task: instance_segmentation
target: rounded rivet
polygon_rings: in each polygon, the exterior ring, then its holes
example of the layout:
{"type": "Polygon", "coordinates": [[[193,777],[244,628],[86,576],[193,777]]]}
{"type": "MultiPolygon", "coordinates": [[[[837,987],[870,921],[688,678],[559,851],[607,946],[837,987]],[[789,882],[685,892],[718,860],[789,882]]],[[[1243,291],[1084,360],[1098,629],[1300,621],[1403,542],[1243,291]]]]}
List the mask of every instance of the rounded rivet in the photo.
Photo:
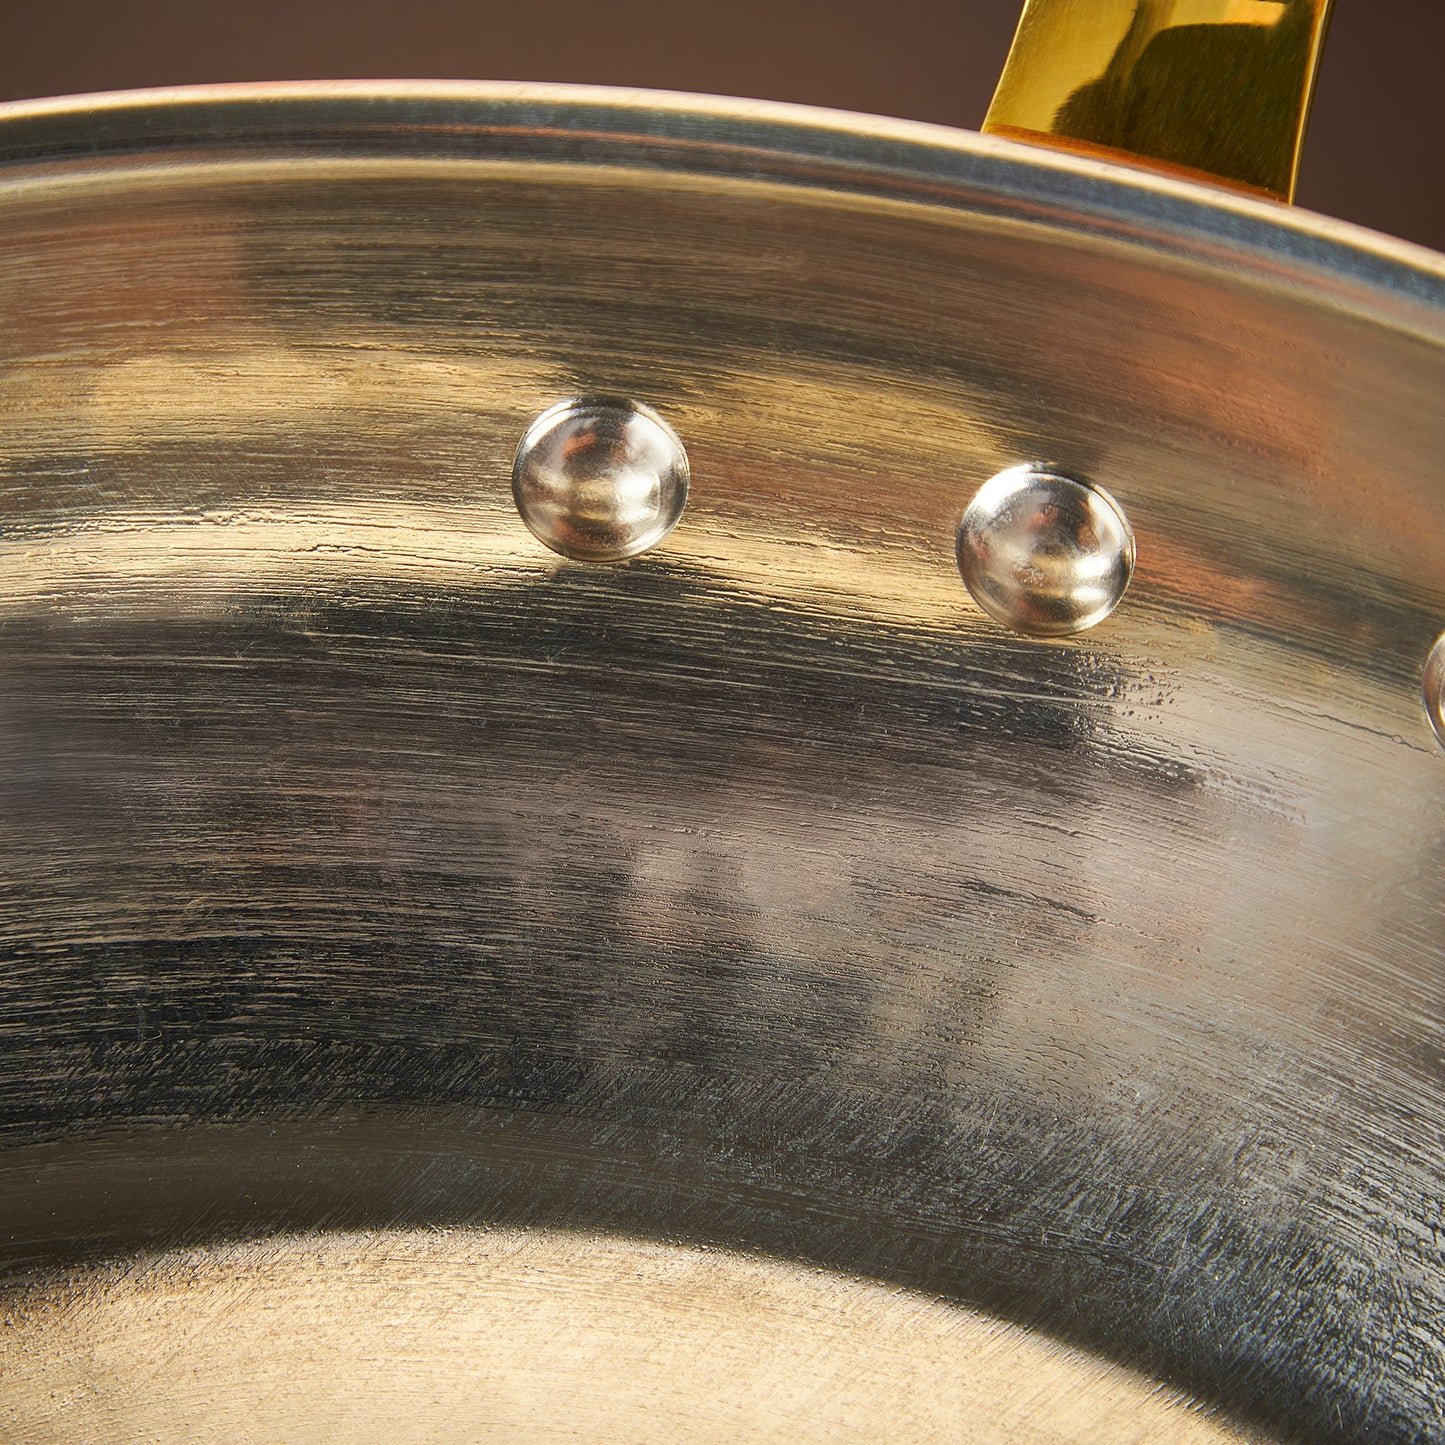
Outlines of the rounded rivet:
{"type": "Polygon", "coordinates": [[[521,441],[513,467],[513,494],[520,516],[535,536],[550,549],[570,558],[591,561],[620,561],[648,550],[669,534],[681,517],[688,496],[689,468],[682,442],[662,418],[642,404],[616,399],[579,399],[557,404],[536,418],[521,441]]]}
{"type": "Polygon", "coordinates": [[[1441,744],[1445,746],[1445,634],[1435,642],[1427,657],[1423,672],[1422,688],[1424,705],[1431,725],[1441,744]]]}
{"type": "Polygon", "coordinates": [[[1134,535],[1121,508],[1104,489],[1032,464],[1013,467],[993,477],[980,489],[965,512],[956,537],[958,567],[973,598],[992,618],[1022,634],[1044,637],[1069,635],[1096,625],[1115,609],[1128,587],[1135,563],[1134,535]]]}

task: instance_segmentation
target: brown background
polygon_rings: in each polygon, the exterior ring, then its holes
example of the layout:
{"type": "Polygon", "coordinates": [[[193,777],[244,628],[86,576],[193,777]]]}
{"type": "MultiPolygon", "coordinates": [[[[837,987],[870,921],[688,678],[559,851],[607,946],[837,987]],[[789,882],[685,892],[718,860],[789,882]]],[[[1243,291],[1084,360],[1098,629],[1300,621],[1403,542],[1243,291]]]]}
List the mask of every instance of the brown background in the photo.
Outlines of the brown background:
{"type": "MultiPolygon", "coordinates": [[[[0,99],[207,81],[404,77],[556,80],[686,90],[813,103],[975,128],[981,121],[1023,0],[611,0],[509,0],[254,0],[250,3],[186,0],[12,0],[0,31],[0,99]]],[[[1301,204],[1445,250],[1445,0],[1339,0],[1299,191],[1301,204]]]]}

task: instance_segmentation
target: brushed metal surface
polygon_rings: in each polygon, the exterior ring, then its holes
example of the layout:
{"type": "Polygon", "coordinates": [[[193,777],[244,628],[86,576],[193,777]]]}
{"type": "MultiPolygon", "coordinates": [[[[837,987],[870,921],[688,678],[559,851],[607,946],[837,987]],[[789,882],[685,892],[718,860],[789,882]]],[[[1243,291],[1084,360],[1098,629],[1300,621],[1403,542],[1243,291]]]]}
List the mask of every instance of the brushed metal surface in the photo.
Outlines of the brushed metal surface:
{"type": "Polygon", "coordinates": [[[688,99],[460,86],[177,95],[0,112],[0,1038],[0,1424],[10,1440],[638,1439],[635,1402],[670,1439],[857,1439],[1422,1441],[1445,1431],[1441,913],[1445,760],[1421,706],[1422,665],[1445,621],[1445,277],[1438,258],[1305,215],[949,131],[688,99]],[[1107,485],[1135,529],[1138,566],[1120,609],[1080,639],[1031,642],[983,616],[958,578],[952,541],[965,505],[988,476],[1036,457],[1107,485]],[[516,439],[547,405],[595,393],[635,397],[675,426],[692,462],[688,511],[658,548],[621,566],[559,559],[526,531],[509,490],[516,439]],[[818,1376],[848,1382],[843,1424],[809,1411],[818,1376]]]}

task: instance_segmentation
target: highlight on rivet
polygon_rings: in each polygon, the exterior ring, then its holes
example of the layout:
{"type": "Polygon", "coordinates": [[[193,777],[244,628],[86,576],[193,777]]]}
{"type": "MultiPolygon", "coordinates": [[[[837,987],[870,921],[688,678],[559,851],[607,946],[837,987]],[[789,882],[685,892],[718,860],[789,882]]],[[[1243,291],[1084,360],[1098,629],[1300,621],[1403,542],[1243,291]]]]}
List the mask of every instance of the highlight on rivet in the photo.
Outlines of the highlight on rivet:
{"type": "Polygon", "coordinates": [[[611,398],[581,398],[558,403],[537,417],[522,439],[513,465],[513,495],[520,515],[531,532],[550,549],[569,558],[588,561],[620,561],[653,548],[673,530],[682,515],[688,495],[689,467],[684,447],[672,428],[653,410],[637,402],[611,398]]]}
{"type": "Polygon", "coordinates": [[[1445,633],[1436,641],[1426,659],[1423,671],[1422,688],[1424,706],[1431,725],[1440,743],[1445,747],[1445,633]]]}
{"type": "Polygon", "coordinates": [[[1117,607],[1129,584],[1135,564],[1135,541],[1121,506],[1102,488],[1038,463],[1007,468],[984,484],[965,511],[956,536],[957,563],[964,581],[979,606],[998,622],[1022,634],[1039,637],[1067,636],[1097,625],[1117,607]]]}

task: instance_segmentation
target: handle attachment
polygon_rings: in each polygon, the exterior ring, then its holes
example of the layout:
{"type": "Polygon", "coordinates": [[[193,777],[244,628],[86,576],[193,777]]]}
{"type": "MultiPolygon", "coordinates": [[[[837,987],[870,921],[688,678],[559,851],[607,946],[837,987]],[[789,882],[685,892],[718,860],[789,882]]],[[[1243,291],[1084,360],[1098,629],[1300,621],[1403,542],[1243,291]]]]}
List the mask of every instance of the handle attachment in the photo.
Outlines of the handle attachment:
{"type": "Polygon", "coordinates": [[[984,127],[985,132],[1182,173],[1285,200],[1293,197],[1301,147],[1332,0],[1028,0],[984,127]]]}

